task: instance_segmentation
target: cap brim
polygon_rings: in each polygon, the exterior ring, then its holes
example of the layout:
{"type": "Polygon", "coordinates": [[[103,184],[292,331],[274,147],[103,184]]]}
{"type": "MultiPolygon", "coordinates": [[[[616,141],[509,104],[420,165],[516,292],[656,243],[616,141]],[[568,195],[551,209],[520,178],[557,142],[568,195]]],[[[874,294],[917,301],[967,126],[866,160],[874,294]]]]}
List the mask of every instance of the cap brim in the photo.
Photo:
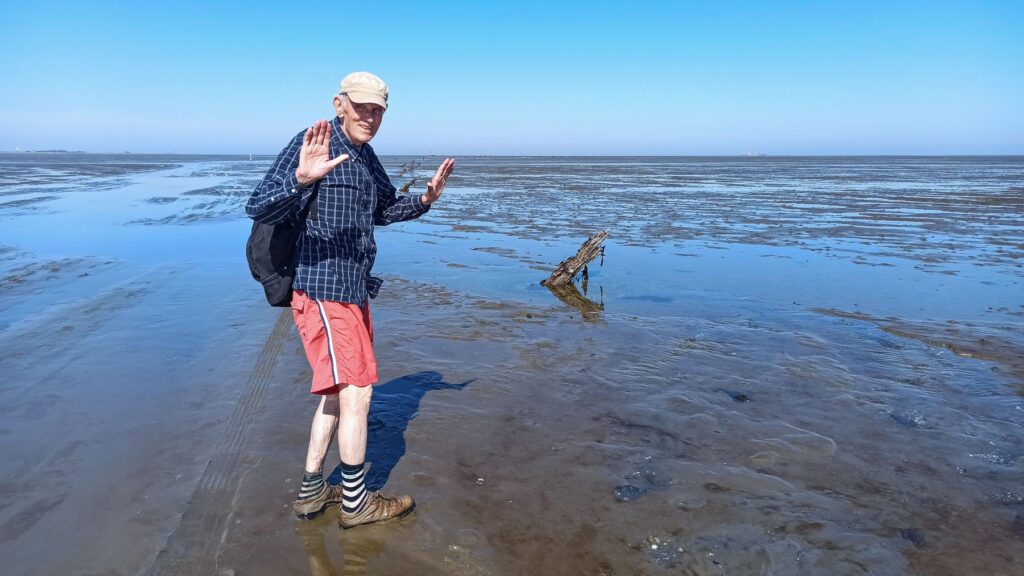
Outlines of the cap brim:
{"type": "Polygon", "coordinates": [[[378,94],[363,92],[348,92],[346,94],[351,101],[357,103],[371,103],[376,104],[386,109],[387,107],[387,101],[378,94]]]}

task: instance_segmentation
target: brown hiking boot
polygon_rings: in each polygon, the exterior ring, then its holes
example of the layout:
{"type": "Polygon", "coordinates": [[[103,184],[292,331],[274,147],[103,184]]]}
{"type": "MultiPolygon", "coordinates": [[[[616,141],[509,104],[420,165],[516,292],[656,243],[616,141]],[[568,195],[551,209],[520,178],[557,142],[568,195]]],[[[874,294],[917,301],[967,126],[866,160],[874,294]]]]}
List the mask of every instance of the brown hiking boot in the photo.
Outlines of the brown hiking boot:
{"type": "Polygon", "coordinates": [[[304,500],[296,499],[293,503],[293,509],[296,515],[299,519],[308,520],[314,519],[321,514],[326,507],[332,504],[337,504],[342,502],[342,485],[330,485],[325,481],[324,486],[325,488],[318,496],[304,500]]]}
{"type": "Polygon", "coordinates": [[[357,513],[346,513],[342,507],[339,512],[339,524],[342,529],[347,529],[365,524],[381,522],[403,517],[413,511],[415,504],[412,496],[399,496],[391,497],[385,496],[378,492],[370,492],[366,503],[362,511],[357,513]]]}

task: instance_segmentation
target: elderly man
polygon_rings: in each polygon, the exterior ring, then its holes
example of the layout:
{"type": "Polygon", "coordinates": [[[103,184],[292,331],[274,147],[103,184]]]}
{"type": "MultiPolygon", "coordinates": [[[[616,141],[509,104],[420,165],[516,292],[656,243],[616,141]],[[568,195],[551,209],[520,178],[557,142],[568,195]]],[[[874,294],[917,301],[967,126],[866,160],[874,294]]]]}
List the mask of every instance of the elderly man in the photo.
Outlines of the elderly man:
{"type": "Polygon", "coordinates": [[[293,506],[296,516],[305,519],[316,517],[330,504],[341,503],[339,522],[343,529],[399,517],[411,512],[415,504],[410,496],[390,497],[364,489],[367,420],[373,384],[378,380],[369,299],[375,297],[383,281],[370,275],[376,253],[374,226],[418,218],[439,198],[454,167],[453,159],[445,159],[421,195],[399,196],[369,143],[376,134],[387,108],[388,88],[379,77],[363,71],[346,76],[332,102],[337,115],[331,122],[321,120],[297,135],[283,151],[249,199],[245,210],[251,218],[270,225],[306,215],[305,228],[298,241],[291,307],[312,371],[312,393],[321,397],[313,419],[302,485],[293,506]],[[323,476],[324,460],[336,429],[342,469],[342,485],[328,485],[323,476]]]}

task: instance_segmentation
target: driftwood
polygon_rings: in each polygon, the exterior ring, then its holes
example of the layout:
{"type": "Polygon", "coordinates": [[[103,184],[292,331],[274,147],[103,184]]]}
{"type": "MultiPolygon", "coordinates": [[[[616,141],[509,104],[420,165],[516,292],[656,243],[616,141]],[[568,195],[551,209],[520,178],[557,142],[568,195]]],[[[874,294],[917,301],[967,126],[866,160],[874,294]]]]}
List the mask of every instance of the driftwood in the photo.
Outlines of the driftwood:
{"type": "Polygon", "coordinates": [[[603,254],[603,242],[608,236],[608,231],[602,231],[588,238],[581,246],[576,255],[561,262],[548,278],[540,283],[550,288],[557,286],[569,285],[572,281],[581,271],[587,276],[586,266],[598,256],[603,254]]]}
{"type": "Polygon", "coordinates": [[[407,194],[412,185],[413,186],[416,182],[418,178],[414,177],[403,185],[398,191],[402,194],[407,194]]]}

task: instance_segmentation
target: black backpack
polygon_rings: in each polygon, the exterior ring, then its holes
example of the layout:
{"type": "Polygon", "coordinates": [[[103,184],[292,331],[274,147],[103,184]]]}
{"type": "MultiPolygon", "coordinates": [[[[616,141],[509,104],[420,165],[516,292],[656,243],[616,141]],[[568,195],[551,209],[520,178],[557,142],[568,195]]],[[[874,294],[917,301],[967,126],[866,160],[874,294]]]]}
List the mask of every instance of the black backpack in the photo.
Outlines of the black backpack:
{"type": "Polygon", "coordinates": [[[301,212],[298,218],[271,225],[254,221],[246,246],[247,261],[253,278],[262,284],[267,299],[271,306],[280,307],[290,307],[292,295],[292,286],[295,274],[295,253],[298,240],[305,228],[305,223],[310,214],[315,218],[316,192],[315,190],[306,209],[301,212]]]}

